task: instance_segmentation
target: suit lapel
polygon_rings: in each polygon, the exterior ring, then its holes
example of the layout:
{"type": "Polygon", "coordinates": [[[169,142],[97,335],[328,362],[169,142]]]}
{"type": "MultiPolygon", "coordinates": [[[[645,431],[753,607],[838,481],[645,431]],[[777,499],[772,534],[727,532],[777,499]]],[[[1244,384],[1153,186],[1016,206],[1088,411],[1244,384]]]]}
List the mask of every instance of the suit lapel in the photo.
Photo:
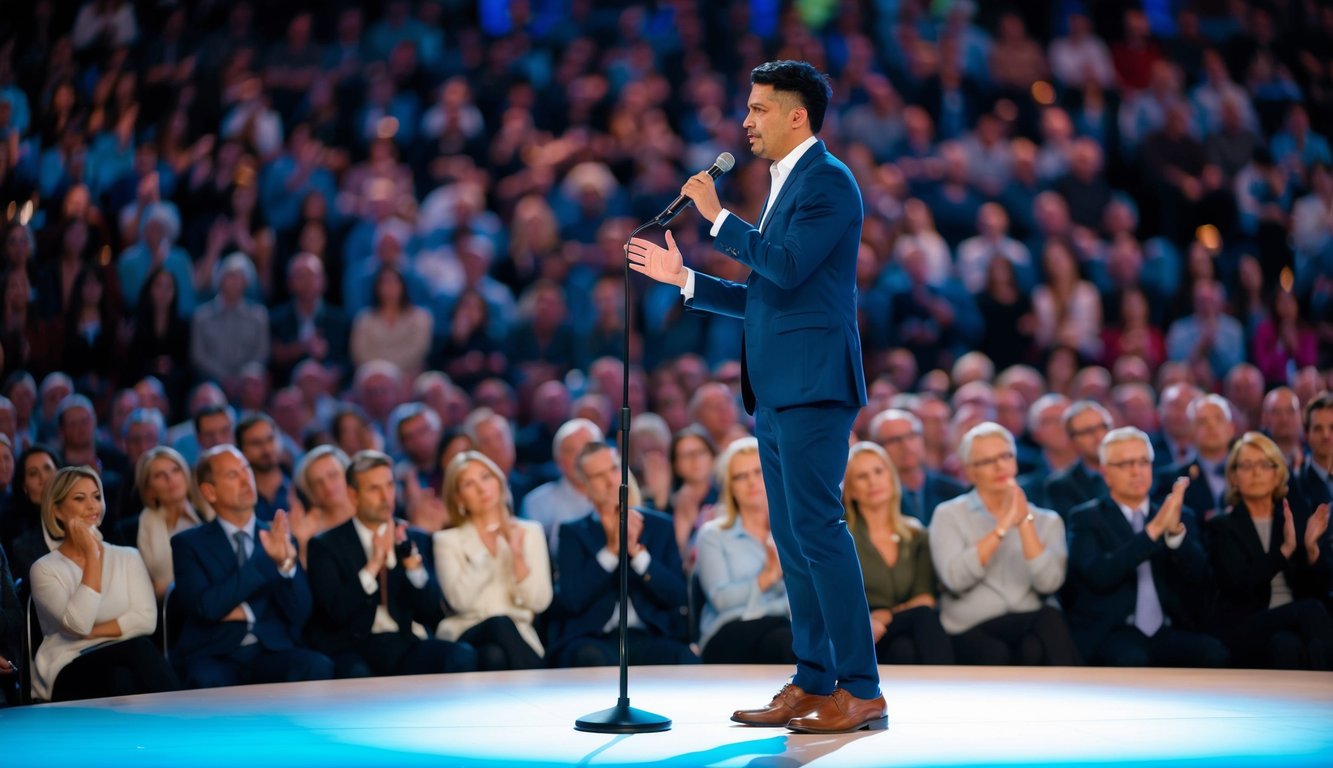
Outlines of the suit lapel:
{"type": "MultiPolygon", "coordinates": [[[[771,207],[774,215],[779,211],[782,203],[794,185],[801,172],[814,163],[816,157],[824,154],[826,145],[821,141],[817,140],[805,153],[796,164],[785,180],[771,207]]],[[[770,221],[764,218],[768,213],[767,206],[760,217],[761,224],[760,232],[766,232],[770,221]]]]}
{"type": "Polygon", "coordinates": [[[1113,499],[1104,498],[1101,506],[1106,523],[1116,536],[1119,541],[1127,541],[1136,534],[1129,520],[1125,518],[1124,513],[1113,499]]]}

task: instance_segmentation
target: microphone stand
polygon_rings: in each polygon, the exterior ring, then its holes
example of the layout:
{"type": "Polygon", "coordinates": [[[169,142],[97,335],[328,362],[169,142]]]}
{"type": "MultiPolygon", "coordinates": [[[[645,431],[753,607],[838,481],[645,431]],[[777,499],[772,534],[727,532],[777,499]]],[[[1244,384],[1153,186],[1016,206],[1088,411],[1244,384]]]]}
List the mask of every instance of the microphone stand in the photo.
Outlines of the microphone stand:
{"type": "MultiPolygon", "coordinates": [[[[631,707],[628,695],[628,548],[625,544],[628,536],[627,526],[629,479],[628,448],[631,413],[629,400],[630,352],[630,275],[628,256],[624,260],[624,327],[622,401],[620,420],[621,481],[619,492],[619,695],[617,706],[586,715],[575,722],[575,729],[582,731],[625,734],[669,731],[673,722],[668,718],[631,707]]],[[[629,239],[660,222],[661,216],[641,225],[630,234],[629,239]]]]}

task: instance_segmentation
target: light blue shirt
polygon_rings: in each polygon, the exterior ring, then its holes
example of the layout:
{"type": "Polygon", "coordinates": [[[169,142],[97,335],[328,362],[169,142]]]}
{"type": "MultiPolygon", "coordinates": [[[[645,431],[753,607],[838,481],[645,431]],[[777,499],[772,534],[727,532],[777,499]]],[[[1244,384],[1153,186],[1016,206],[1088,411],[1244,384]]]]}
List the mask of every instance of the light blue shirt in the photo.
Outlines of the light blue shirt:
{"type": "Polygon", "coordinates": [[[766,543],[758,540],[746,531],[738,519],[730,528],[724,528],[722,517],[708,522],[700,530],[697,542],[698,555],[696,573],[706,598],[700,621],[701,647],[706,647],[709,641],[722,626],[734,621],[745,621],[771,616],[790,616],[785,580],[779,579],[766,590],[760,591],[757,579],[767,560],[766,543]]]}

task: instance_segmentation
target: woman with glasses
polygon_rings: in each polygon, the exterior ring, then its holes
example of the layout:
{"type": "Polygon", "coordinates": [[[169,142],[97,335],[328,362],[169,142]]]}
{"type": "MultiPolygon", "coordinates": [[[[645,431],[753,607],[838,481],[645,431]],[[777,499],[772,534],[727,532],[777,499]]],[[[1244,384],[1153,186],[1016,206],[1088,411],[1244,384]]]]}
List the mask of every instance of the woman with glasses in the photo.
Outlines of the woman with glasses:
{"type": "Polygon", "coordinates": [[[1233,446],[1226,464],[1228,513],[1210,522],[1210,555],[1219,591],[1217,614],[1218,633],[1228,645],[1237,664],[1270,668],[1333,670],[1333,622],[1322,600],[1330,592],[1330,554],[1319,545],[1329,526],[1329,504],[1322,504],[1310,515],[1296,497],[1288,497],[1289,474],[1279,448],[1269,437],[1257,432],[1248,432],[1233,446]]]}
{"type": "Polygon", "coordinates": [[[722,516],[703,525],[698,537],[697,577],[705,598],[700,623],[700,641],[704,663],[731,663],[790,664],[796,661],[792,648],[792,629],[785,582],[770,528],[768,499],[760,461],[758,441],[753,437],[735,441],[716,459],[722,516]]]}
{"type": "Polygon", "coordinates": [[[1076,665],[1080,661],[1062,613],[1044,601],[1064,583],[1067,555],[1064,523],[1055,512],[1030,505],[1015,480],[1017,471],[1016,446],[1011,432],[994,422],[983,422],[963,435],[958,451],[968,481],[975,486],[971,492],[938,506],[928,529],[932,561],[944,588],[941,600],[941,624],[952,637],[958,664],[1076,665]]]}
{"type": "Polygon", "coordinates": [[[927,532],[919,521],[901,512],[902,491],[897,473],[885,449],[873,442],[859,442],[851,447],[843,488],[845,518],[853,537],[861,567],[876,645],[876,656],[880,664],[954,664],[952,644],[940,623],[936,597],[936,579],[931,560],[927,532]]]}

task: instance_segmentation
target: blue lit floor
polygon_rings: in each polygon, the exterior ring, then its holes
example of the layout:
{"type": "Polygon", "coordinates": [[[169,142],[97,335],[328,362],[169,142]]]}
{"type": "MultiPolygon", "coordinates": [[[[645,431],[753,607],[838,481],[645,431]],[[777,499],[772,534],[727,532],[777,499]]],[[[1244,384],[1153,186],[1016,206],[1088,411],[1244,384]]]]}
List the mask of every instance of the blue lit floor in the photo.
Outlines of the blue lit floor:
{"type": "Polygon", "coordinates": [[[574,731],[573,720],[615,704],[617,679],[614,669],[444,676],[251,687],[0,710],[0,767],[11,768],[70,766],[367,766],[744,766],[766,768],[797,766],[955,766],[1064,765],[1333,766],[1333,674],[1222,671],[986,668],[882,668],[891,724],[888,731],[833,737],[790,734],[780,729],[748,729],[727,722],[732,709],[766,703],[787,671],[776,667],[633,668],[630,682],[631,705],[674,719],[671,732],[614,737],[574,731]]]}

